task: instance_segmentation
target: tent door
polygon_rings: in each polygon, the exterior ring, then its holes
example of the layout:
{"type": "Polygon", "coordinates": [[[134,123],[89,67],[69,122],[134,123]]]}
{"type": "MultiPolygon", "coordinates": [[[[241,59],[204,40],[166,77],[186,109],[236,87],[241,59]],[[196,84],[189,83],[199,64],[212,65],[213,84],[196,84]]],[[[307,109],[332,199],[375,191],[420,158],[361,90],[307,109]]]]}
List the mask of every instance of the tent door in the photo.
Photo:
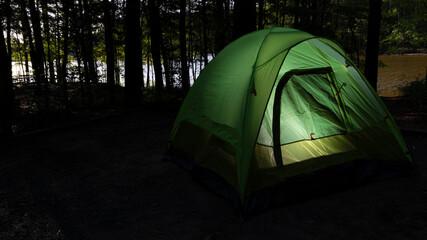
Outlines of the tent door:
{"type": "MultiPolygon", "coordinates": [[[[292,70],[287,72],[280,80],[276,88],[275,93],[273,107],[273,118],[272,122],[273,134],[273,141],[274,155],[277,167],[283,166],[281,147],[281,145],[289,142],[283,143],[284,136],[287,132],[280,133],[284,130],[281,128],[281,115],[284,110],[283,108],[282,97],[285,88],[288,82],[297,83],[300,81],[304,81],[306,88],[311,88],[311,91],[297,84],[296,89],[293,93],[295,94],[295,98],[310,108],[311,108],[310,102],[304,102],[305,100],[309,101],[311,98],[315,100],[319,98],[328,103],[333,105],[338,113],[334,113],[325,107],[321,109],[323,114],[330,114],[324,118],[321,116],[307,113],[312,123],[309,127],[305,128],[305,131],[308,131],[304,138],[299,140],[312,140],[318,137],[328,136],[345,132],[347,119],[344,109],[344,105],[341,98],[337,94],[339,91],[336,84],[331,67],[326,67],[324,68],[319,68],[299,70],[292,70]],[[311,133],[311,128],[320,128],[323,126],[331,126],[330,119],[332,118],[338,119],[334,124],[331,131],[311,133]],[[322,89],[318,89],[316,84],[321,84],[324,88],[322,89]]],[[[301,123],[307,119],[300,119],[301,123]]],[[[296,100],[294,104],[298,104],[296,100]]],[[[320,103],[319,107],[323,107],[320,103]]]]}

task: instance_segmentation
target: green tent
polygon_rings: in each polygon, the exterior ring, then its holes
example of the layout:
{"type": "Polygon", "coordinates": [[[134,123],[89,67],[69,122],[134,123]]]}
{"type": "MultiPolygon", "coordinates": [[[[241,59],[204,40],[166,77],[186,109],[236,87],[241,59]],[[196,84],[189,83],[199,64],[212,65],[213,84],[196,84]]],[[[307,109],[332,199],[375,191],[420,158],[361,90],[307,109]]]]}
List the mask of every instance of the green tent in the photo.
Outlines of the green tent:
{"type": "Polygon", "coordinates": [[[169,155],[182,166],[189,169],[205,183],[219,193],[234,201],[241,211],[249,212],[264,208],[277,200],[293,200],[295,196],[323,190],[328,186],[360,182],[388,173],[406,171],[412,161],[398,128],[381,100],[339,45],[328,39],[317,37],[302,31],[286,28],[270,28],[248,34],[231,43],[208,64],[195,82],[184,101],[175,122],[170,139],[169,155]]]}

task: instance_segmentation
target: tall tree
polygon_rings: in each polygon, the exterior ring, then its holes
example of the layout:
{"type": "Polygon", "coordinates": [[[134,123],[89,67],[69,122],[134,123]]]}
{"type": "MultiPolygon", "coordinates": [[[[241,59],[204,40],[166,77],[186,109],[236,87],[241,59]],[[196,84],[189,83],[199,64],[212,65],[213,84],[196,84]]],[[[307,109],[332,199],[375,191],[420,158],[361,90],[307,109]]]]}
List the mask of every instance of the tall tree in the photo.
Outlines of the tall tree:
{"type": "Polygon", "coordinates": [[[219,0],[215,1],[215,38],[214,49],[216,54],[220,51],[225,47],[225,34],[226,28],[225,30],[224,11],[224,0],[219,0]]]}
{"type": "Polygon", "coordinates": [[[126,30],[125,37],[125,98],[128,106],[136,106],[140,102],[142,95],[142,59],[141,36],[141,28],[140,19],[141,13],[140,0],[126,0],[125,32],[126,30]]]}
{"type": "Polygon", "coordinates": [[[161,100],[161,96],[163,87],[163,83],[161,63],[160,54],[161,40],[160,21],[160,17],[159,8],[155,0],[148,0],[149,15],[149,25],[151,36],[151,48],[154,68],[155,80],[156,98],[158,101],[161,100]]]}
{"type": "Polygon", "coordinates": [[[13,85],[11,73],[11,69],[10,65],[11,65],[10,59],[11,59],[8,55],[7,51],[4,37],[3,32],[3,27],[0,22],[0,121],[1,125],[2,133],[7,136],[12,134],[12,127],[11,120],[14,110],[14,100],[13,85]]]}
{"type": "MultiPolygon", "coordinates": [[[[44,84],[45,92],[46,90],[45,94],[47,94],[48,86],[44,72],[44,46],[42,36],[41,34],[40,17],[38,9],[36,9],[34,0],[28,0],[31,17],[31,21],[33,30],[35,46],[36,59],[37,63],[36,70],[36,79],[40,79],[38,81],[44,84]]],[[[45,101],[49,98],[46,96],[45,101]]]]}
{"type": "Polygon", "coordinates": [[[67,69],[68,58],[68,54],[69,26],[69,20],[70,4],[71,0],[63,0],[63,10],[64,14],[63,27],[63,34],[64,40],[63,47],[63,51],[62,72],[62,82],[64,99],[67,110],[68,110],[68,93],[67,76],[68,78],[67,69]]]}
{"type": "Polygon", "coordinates": [[[265,0],[258,0],[258,30],[260,30],[264,28],[264,8],[265,0]]]}
{"type": "Polygon", "coordinates": [[[55,77],[53,61],[51,48],[51,37],[50,30],[49,26],[50,26],[48,11],[48,0],[43,0],[41,1],[42,11],[42,17],[44,32],[44,39],[47,44],[46,43],[47,51],[47,57],[49,72],[49,79],[51,83],[55,83],[55,77]]]}
{"type": "Polygon", "coordinates": [[[382,0],[370,0],[369,10],[368,25],[367,43],[366,48],[365,69],[364,73],[369,82],[376,91],[377,88],[378,66],[379,41],[379,36],[381,20],[381,6],[382,0]]]}
{"type": "MultiPolygon", "coordinates": [[[[33,69],[36,74],[36,76],[40,75],[40,68],[38,67],[38,63],[35,49],[33,41],[33,37],[28,17],[26,2],[25,0],[20,0],[20,14],[22,26],[23,34],[24,38],[24,45],[26,45],[25,43],[28,43],[30,51],[30,57],[33,69]]],[[[41,79],[36,77],[36,85],[37,89],[36,94],[40,95],[42,90],[41,79]]]]}
{"type": "Polygon", "coordinates": [[[83,101],[89,109],[92,107],[93,97],[91,89],[91,79],[88,64],[88,55],[86,51],[86,46],[84,24],[84,17],[83,4],[82,0],[78,0],[78,5],[73,10],[73,21],[72,21],[74,29],[74,39],[76,50],[76,55],[78,63],[78,67],[80,71],[81,66],[80,59],[81,58],[83,66],[83,74],[79,74],[79,77],[83,76],[80,83],[82,87],[81,95],[83,101]]]}
{"type": "Polygon", "coordinates": [[[189,73],[187,61],[187,53],[186,26],[186,8],[187,4],[186,0],[180,0],[179,26],[180,40],[180,54],[181,68],[182,88],[187,92],[190,86],[189,73]]]}
{"type": "Polygon", "coordinates": [[[202,15],[202,22],[203,44],[202,53],[205,67],[208,63],[208,36],[207,38],[208,33],[206,7],[206,0],[202,0],[202,7],[201,11],[202,15]]]}
{"type": "Polygon", "coordinates": [[[170,66],[169,55],[168,57],[169,52],[168,48],[166,46],[162,34],[160,37],[161,45],[160,43],[161,48],[161,52],[163,60],[163,66],[165,74],[166,89],[169,91],[172,89],[173,85],[171,77],[170,69],[171,70],[170,66]]]}
{"type": "MultiPolygon", "coordinates": [[[[103,0],[104,10],[104,17],[105,35],[106,51],[107,73],[107,83],[109,87],[109,94],[110,104],[113,104],[115,100],[115,83],[114,79],[115,61],[115,51],[113,37],[112,12],[112,8],[110,4],[109,0],[103,0]]],[[[113,4],[115,3],[110,3],[113,4]]]]}
{"type": "Polygon", "coordinates": [[[300,11],[300,0],[294,0],[294,17],[293,28],[299,28],[300,22],[299,23],[300,13],[299,15],[300,11]]]}
{"type": "Polygon", "coordinates": [[[60,0],[55,0],[55,26],[55,31],[54,32],[56,36],[55,37],[55,43],[56,53],[55,60],[57,80],[58,82],[62,81],[61,70],[62,69],[61,64],[61,51],[60,53],[61,45],[61,36],[60,31],[61,33],[61,29],[60,18],[61,20],[60,14],[61,16],[59,4],[60,0]]]}
{"type": "MultiPolygon", "coordinates": [[[[5,11],[6,19],[6,27],[7,41],[6,39],[7,45],[7,49],[8,55],[11,59],[12,55],[12,51],[11,38],[11,8],[10,4],[11,4],[10,0],[5,0],[4,9],[5,7],[4,13],[5,11]]],[[[11,68],[11,65],[10,66],[11,68]]]]}
{"type": "Polygon", "coordinates": [[[256,30],[256,0],[236,0],[234,1],[233,24],[233,39],[236,39],[243,35],[256,30]]]}
{"type": "MultiPolygon", "coordinates": [[[[77,38],[78,43],[76,43],[81,49],[83,60],[84,76],[88,92],[89,93],[91,78],[88,65],[88,54],[86,50],[86,38],[84,22],[79,19],[81,19],[85,20],[84,13],[83,5],[83,1],[82,0],[78,0],[78,4],[79,14],[75,14],[79,16],[78,24],[79,34],[79,38],[77,38]]],[[[89,97],[88,100],[90,100],[89,97]]]]}
{"type": "Polygon", "coordinates": [[[93,46],[94,46],[93,36],[92,29],[92,21],[91,12],[92,1],[90,0],[83,0],[84,17],[84,21],[83,25],[84,25],[85,47],[86,47],[85,51],[87,52],[87,63],[88,65],[91,82],[96,83],[98,83],[98,78],[97,71],[95,65],[93,46]]]}

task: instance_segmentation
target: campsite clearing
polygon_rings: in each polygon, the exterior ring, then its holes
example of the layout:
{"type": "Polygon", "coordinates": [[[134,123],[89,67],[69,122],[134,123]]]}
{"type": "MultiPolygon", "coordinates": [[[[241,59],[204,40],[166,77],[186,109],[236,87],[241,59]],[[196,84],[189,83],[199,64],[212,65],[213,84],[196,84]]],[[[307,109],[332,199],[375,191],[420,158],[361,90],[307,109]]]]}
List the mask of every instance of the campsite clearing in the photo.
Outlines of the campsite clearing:
{"type": "MultiPolygon", "coordinates": [[[[379,182],[291,205],[279,207],[250,218],[240,224],[232,205],[194,181],[188,173],[172,162],[162,160],[177,108],[151,108],[112,117],[99,121],[48,132],[43,132],[14,139],[1,145],[0,160],[0,239],[237,239],[423,239],[427,234],[427,136],[416,134],[404,134],[407,143],[420,167],[420,176],[397,178],[379,182]]],[[[391,113],[401,116],[399,124],[411,126],[410,118],[404,118],[406,107],[398,108],[399,113],[393,110],[396,105],[390,99],[388,103],[391,113]]],[[[417,127],[427,127],[420,122],[417,127]]]]}

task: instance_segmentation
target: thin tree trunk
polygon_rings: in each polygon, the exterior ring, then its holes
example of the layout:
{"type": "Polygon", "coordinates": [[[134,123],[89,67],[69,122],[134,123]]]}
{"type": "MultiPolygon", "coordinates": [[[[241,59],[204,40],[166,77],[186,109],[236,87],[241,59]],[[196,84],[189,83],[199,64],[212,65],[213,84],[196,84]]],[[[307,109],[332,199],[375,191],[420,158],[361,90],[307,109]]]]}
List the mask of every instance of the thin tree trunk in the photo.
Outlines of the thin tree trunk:
{"type": "Polygon", "coordinates": [[[216,25],[215,32],[215,45],[214,50],[215,48],[215,54],[219,53],[225,46],[225,36],[224,15],[224,0],[217,0],[215,3],[215,16],[216,22],[215,20],[216,25]]]}
{"type": "Polygon", "coordinates": [[[319,28],[318,10],[318,8],[317,1],[312,1],[311,10],[311,28],[317,32],[319,28]]]}
{"type": "Polygon", "coordinates": [[[63,50],[62,73],[62,79],[63,93],[65,106],[68,112],[69,109],[68,102],[68,91],[67,78],[68,74],[67,73],[68,53],[68,49],[69,29],[69,17],[70,5],[69,5],[71,0],[63,0],[64,23],[63,30],[63,35],[64,39],[63,50]]]}
{"type": "Polygon", "coordinates": [[[45,40],[47,44],[47,57],[49,73],[49,78],[51,84],[55,83],[55,76],[53,62],[51,48],[51,38],[49,25],[48,10],[47,0],[43,0],[41,1],[42,9],[42,16],[44,28],[44,34],[45,40]]]}
{"type": "Polygon", "coordinates": [[[128,105],[132,107],[136,106],[141,101],[142,93],[142,57],[141,34],[141,29],[140,18],[141,14],[140,9],[141,9],[139,0],[128,0],[125,7],[126,11],[125,25],[126,29],[125,42],[125,98],[128,105]]]}
{"type": "Polygon", "coordinates": [[[164,43],[164,40],[162,36],[161,39],[161,51],[163,59],[163,65],[165,73],[166,87],[166,88],[169,92],[172,88],[172,83],[170,71],[170,64],[168,56],[168,51],[164,43]]]}
{"type": "Polygon", "coordinates": [[[163,83],[161,63],[160,56],[160,49],[161,37],[160,22],[159,9],[155,1],[156,0],[148,0],[149,10],[149,22],[151,37],[151,46],[153,62],[155,74],[155,80],[156,98],[157,102],[161,100],[162,91],[163,87],[163,83]]]}
{"type": "Polygon", "coordinates": [[[369,12],[368,29],[366,50],[365,69],[364,74],[371,85],[376,91],[377,89],[378,65],[379,41],[379,37],[381,18],[381,0],[370,0],[369,12]]]}
{"type": "Polygon", "coordinates": [[[12,135],[12,119],[14,112],[14,102],[13,83],[12,81],[10,56],[8,55],[4,37],[3,34],[3,28],[0,23],[0,120],[2,132],[3,135],[8,136],[12,135]]]}
{"type": "Polygon", "coordinates": [[[360,59],[359,52],[359,47],[357,43],[357,39],[355,33],[354,24],[355,26],[355,17],[353,16],[351,17],[352,21],[349,20],[348,22],[349,24],[349,28],[351,32],[352,38],[353,48],[355,49],[356,53],[356,59],[357,67],[359,67],[360,62],[359,57],[360,59]]]}
{"type": "Polygon", "coordinates": [[[96,83],[98,83],[98,78],[97,71],[95,65],[93,49],[93,41],[92,26],[92,22],[91,11],[90,6],[92,2],[88,2],[91,0],[83,0],[84,18],[84,28],[85,42],[87,54],[87,58],[91,82],[96,83]]]}
{"type": "Polygon", "coordinates": [[[233,39],[236,39],[248,33],[256,30],[256,4],[255,0],[235,0],[233,18],[233,39]]]}
{"type": "Polygon", "coordinates": [[[280,13],[281,13],[280,11],[281,7],[280,0],[276,0],[276,7],[275,22],[275,26],[279,26],[280,13]]]}
{"type": "MultiPolygon", "coordinates": [[[[10,62],[12,62],[12,55],[11,36],[11,11],[10,0],[6,0],[5,3],[5,9],[6,21],[6,25],[7,43],[6,41],[7,47],[7,52],[9,57],[10,62]]],[[[12,65],[10,64],[11,71],[12,73],[12,65]]]]}
{"type": "Polygon", "coordinates": [[[258,18],[258,30],[264,29],[264,8],[265,0],[260,0],[258,1],[259,5],[259,9],[258,13],[259,11],[258,18]]]}
{"type": "Polygon", "coordinates": [[[225,0],[224,9],[224,20],[225,18],[224,24],[225,22],[224,29],[225,38],[224,47],[229,43],[232,38],[231,33],[232,35],[232,26],[231,24],[232,20],[230,14],[230,0],[225,0]]]}
{"type": "Polygon", "coordinates": [[[188,70],[187,59],[186,51],[187,53],[186,32],[186,7],[187,3],[186,0],[180,0],[180,7],[179,22],[180,44],[180,53],[181,67],[182,87],[185,92],[189,90],[190,86],[189,74],[188,70]]]}
{"type": "Polygon", "coordinates": [[[301,4],[300,8],[304,14],[301,15],[301,19],[300,28],[301,28],[305,30],[310,30],[310,16],[309,9],[308,5],[307,0],[301,0],[301,4]]]}
{"type": "MultiPolygon", "coordinates": [[[[25,0],[20,0],[20,7],[21,23],[22,21],[24,39],[27,39],[29,45],[30,51],[30,55],[33,71],[37,76],[37,74],[39,70],[38,63],[36,55],[35,47],[34,47],[32,34],[28,17],[27,13],[26,4],[25,0]]],[[[36,78],[36,93],[37,95],[41,95],[42,89],[40,78],[36,78]]]]}
{"type": "Polygon", "coordinates": [[[147,88],[151,85],[149,84],[150,78],[150,56],[147,52],[147,57],[146,55],[147,61],[147,77],[146,86],[147,88]]]}
{"type": "Polygon", "coordinates": [[[36,8],[35,6],[35,2],[33,0],[29,0],[29,5],[31,17],[35,43],[35,49],[37,65],[36,74],[36,79],[39,79],[40,83],[43,83],[45,92],[44,91],[45,102],[45,106],[47,109],[49,105],[49,101],[48,92],[49,88],[47,80],[44,74],[44,51],[43,40],[41,34],[40,19],[39,12],[36,8]]]}
{"type": "Polygon", "coordinates": [[[81,35],[81,31],[79,17],[79,10],[78,5],[77,7],[73,1],[71,9],[72,10],[71,15],[71,23],[70,28],[72,29],[71,32],[73,35],[70,34],[70,38],[72,36],[74,43],[74,48],[77,64],[78,79],[80,84],[81,101],[84,102],[86,101],[86,92],[84,86],[82,68],[81,64],[82,62],[81,50],[82,48],[80,42],[81,35]]]}
{"type": "MultiPolygon", "coordinates": [[[[114,58],[115,76],[115,84],[119,85],[120,83],[120,61],[116,56],[120,55],[119,54],[119,50],[114,41],[115,40],[114,35],[116,32],[114,28],[114,27],[113,28],[113,38],[114,54],[115,54],[114,58]]],[[[118,7],[118,1],[114,0],[112,1],[111,10],[111,20],[112,26],[113,26],[116,26],[116,11],[118,7]]]]}
{"type": "Polygon", "coordinates": [[[22,46],[18,37],[15,37],[15,43],[17,44],[18,50],[19,61],[21,68],[22,73],[24,73],[25,72],[23,67],[22,64],[23,60],[22,57],[21,50],[23,50],[22,46]]]}
{"type": "Polygon", "coordinates": [[[203,51],[202,51],[204,63],[205,67],[208,63],[208,36],[207,38],[208,32],[207,24],[206,7],[206,1],[204,0],[202,0],[202,22],[203,44],[203,51]]]}
{"type": "Polygon", "coordinates": [[[294,21],[293,26],[294,28],[298,28],[300,27],[299,24],[300,26],[299,19],[299,14],[300,8],[299,3],[300,5],[300,0],[294,0],[294,21]]]}
{"type": "Polygon", "coordinates": [[[109,0],[103,0],[104,10],[104,15],[105,35],[106,51],[107,73],[107,83],[109,87],[109,97],[110,105],[113,105],[115,101],[115,83],[114,79],[115,61],[114,45],[113,36],[113,28],[111,15],[111,11],[112,7],[110,5],[109,0]]]}
{"type": "Polygon", "coordinates": [[[25,63],[25,75],[29,75],[30,74],[29,71],[30,70],[29,65],[28,47],[27,41],[28,41],[24,33],[23,42],[23,47],[25,63]]]}
{"type": "Polygon", "coordinates": [[[60,24],[59,9],[58,0],[55,0],[55,4],[56,30],[56,42],[55,40],[56,46],[56,51],[57,49],[56,56],[56,63],[55,61],[56,69],[56,78],[58,83],[62,81],[61,66],[61,56],[60,51],[61,47],[60,24]]]}
{"type": "MultiPolygon", "coordinates": [[[[85,29],[84,25],[84,21],[77,21],[79,22],[79,26],[80,38],[79,36],[81,50],[82,54],[83,60],[84,77],[86,85],[86,95],[87,99],[86,102],[88,109],[92,108],[93,98],[91,88],[91,77],[88,64],[88,54],[86,50],[87,49],[86,44],[85,29]]],[[[85,19],[85,15],[83,11],[84,9],[83,4],[83,0],[79,0],[78,2],[79,6],[79,11],[80,15],[79,19],[85,19]]]]}
{"type": "MultiPolygon", "coordinates": [[[[195,61],[196,63],[196,57],[193,53],[195,52],[195,48],[193,42],[194,41],[189,41],[188,52],[187,56],[189,68],[189,72],[193,73],[192,74],[193,84],[196,80],[196,66],[195,61]]],[[[193,30],[188,31],[191,33],[192,31],[193,30]]],[[[191,26],[191,24],[188,25],[191,26]]],[[[189,38],[192,39],[192,37],[189,38]]]]}

